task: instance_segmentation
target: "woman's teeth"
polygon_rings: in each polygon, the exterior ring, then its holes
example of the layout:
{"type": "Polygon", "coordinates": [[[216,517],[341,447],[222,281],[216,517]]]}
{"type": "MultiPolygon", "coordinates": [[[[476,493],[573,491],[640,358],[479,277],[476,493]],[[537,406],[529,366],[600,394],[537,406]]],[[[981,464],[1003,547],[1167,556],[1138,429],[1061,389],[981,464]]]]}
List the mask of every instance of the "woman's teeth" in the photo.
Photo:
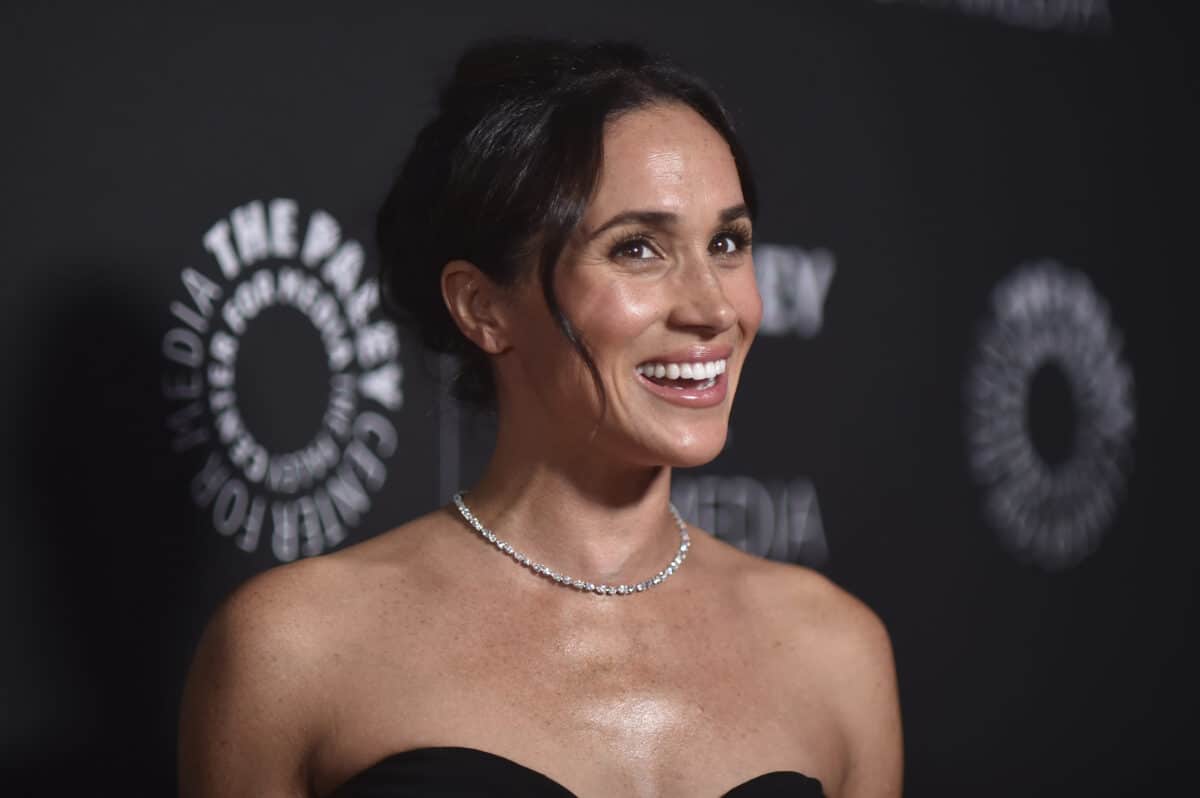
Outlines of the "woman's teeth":
{"type": "Polygon", "coordinates": [[[660,380],[691,380],[706,383],[702,387],[707,387],[714,382],[716,376],[724,373],[726,369],[726,359],[719,359],[714,361],[693,363],[645,363],[637,366],[636,371],[645,377],[660,380]]]}

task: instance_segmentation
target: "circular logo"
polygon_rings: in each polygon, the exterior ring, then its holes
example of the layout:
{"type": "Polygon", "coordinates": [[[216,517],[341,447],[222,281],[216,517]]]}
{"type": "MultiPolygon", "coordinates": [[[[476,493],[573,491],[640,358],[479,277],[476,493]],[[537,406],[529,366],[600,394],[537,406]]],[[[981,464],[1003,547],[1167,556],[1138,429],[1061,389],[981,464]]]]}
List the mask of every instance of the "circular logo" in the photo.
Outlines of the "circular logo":
{"type": "Polygon", "coordinates": [[[318,209],[302,215],[297,201],[281,198],[247,203],[211,225],[201,240],[214,268],[181,270],[182,296],[169,305],[175,325],[164,334],[162,346],[167,365],[163,385],[164,397],[177,406],[166,418],[174,452],[201,451],[204,455],[191,481],[191,496],[197,508],[210,512],[213,528],[246,552],[255,552],[266,539],[278,561],[316,555],[339,544],[366,514],[387,476],[386,460],[398,449],[397,430],[385,414],[403,406],[398,335],[393,323],[375,318],[379,300],[378,281],[365,275],[365,253],[358,241],[343,238],[341,226],[331,214],[318,209]],[[324,404],[307,428],[282,437],[262,424],[284,413],[260,410],[258,430],[247,411],[247,398],[266,393],[282,412],[313,398],[277,394],[288,386],[266,384],[280,362],[327,380],[327,389],[316,392],[324,404]],[[309,327],[321,344],[304,348],[296,338],[277,337],[272,347],[243,345],[282,314],[309,327]]]}
{"type": "Polygon", "coordinates": [[[995,287],[991,299],[991,315],[981,327],[974,359],[965,383],[966,435],[971,473],[983,489],[983,515],[1013,552],[1051,570],[1073,565],[1095,549],[1114,516],[1125,483],[1135,419],[1132,372],[1121,357],[1121,336],[1110,322],[1107,304],[1084,275],[1048,259],[1023,265],[995,287]],[[1057,378],[1062,387],[1061,412],[1040,425],[1054,441],[1038,440],[1038,413],[1050,413],[1045,401],[1038,403],[1038,388],[1048,384],[1044,378],[1057,378]]]}

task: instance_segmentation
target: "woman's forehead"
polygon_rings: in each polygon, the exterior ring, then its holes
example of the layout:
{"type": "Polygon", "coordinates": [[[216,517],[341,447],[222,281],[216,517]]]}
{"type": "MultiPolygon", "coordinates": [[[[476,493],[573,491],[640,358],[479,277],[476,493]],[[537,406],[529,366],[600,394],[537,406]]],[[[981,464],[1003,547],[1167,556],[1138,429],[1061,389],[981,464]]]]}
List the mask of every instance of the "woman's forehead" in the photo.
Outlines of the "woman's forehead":
{"type": "Polygon", "coordinates": [[[711,211],[742,202],[741,185],[732,153],[724,138],[700,115],[683,104],[651,106],[621,115],[606,126],[602,161],[597,188],[584,220],[589,227],[615,213],[632,208],[667,211],[679,214],[695,213],[707,215],[711,211]]]}

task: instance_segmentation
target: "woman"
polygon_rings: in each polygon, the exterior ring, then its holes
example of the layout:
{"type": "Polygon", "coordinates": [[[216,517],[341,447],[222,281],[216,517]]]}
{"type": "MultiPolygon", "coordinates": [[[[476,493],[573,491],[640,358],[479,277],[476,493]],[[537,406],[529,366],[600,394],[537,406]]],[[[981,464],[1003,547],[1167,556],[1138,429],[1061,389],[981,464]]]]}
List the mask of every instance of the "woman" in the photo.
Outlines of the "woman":
{"type": "Polygon", "coordinates": [[[901,792],[901,725],[887,631],[869,609],[812,570],[752,557],[677,519],[669,502],[671,469],[704,464],[722,451],[734,393],[761,316],[749,241],[756,202],[745,157],[720,103],[697,79],[632,45],[510,41],[477,46],[462,56],[435,118],[422,132],[378,218],[385,294],[432,348],[461,357],[458,397],[496,409],[496,449],[481,480],[449,506],[338,553],[269,570],[236,590],[209,623],[189,675],[182,706],[180,782],[187,798],[411,795],[894,796],[901,792]]]}

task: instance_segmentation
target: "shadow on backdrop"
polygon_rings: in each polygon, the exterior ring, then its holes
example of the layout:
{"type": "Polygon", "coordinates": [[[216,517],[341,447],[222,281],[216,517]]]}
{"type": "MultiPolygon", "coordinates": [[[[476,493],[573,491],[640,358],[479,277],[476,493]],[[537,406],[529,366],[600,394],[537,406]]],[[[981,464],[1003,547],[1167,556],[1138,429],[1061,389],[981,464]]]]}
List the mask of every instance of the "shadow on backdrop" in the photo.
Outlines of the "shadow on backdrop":
{"type": "Polygon", "coordinates": [[[50,271],[75,275],[71,283],[56,286],[55,298],[30,298],[31,306],[44,309],[44,342],[15,419],[16,460],[27,464],[22,495],[36,524],[27,564],[29,584],[38,586],[24,611],[30,638],[21,652],[26,662],[47,662],[32,679],[35,686],[11,697],[11,717],[37,719],[37,734],[17,735],[22,744],[5,752],[4,771],[46,795],[77,787],[131,795],[174,795],[176,730],[179,690],[199,626],[219,596],[198,603],[196,597],[212,590],[202,575],[214,552],[195,530],[196,519],[187,495],[188,476],[170,454],[163,420],[168,409],[162,395],[161,325],[154,303],[139,304],[139,287],[118,283],[111,275],[146,272],[122,265],[83,262],[50,271]]]}

